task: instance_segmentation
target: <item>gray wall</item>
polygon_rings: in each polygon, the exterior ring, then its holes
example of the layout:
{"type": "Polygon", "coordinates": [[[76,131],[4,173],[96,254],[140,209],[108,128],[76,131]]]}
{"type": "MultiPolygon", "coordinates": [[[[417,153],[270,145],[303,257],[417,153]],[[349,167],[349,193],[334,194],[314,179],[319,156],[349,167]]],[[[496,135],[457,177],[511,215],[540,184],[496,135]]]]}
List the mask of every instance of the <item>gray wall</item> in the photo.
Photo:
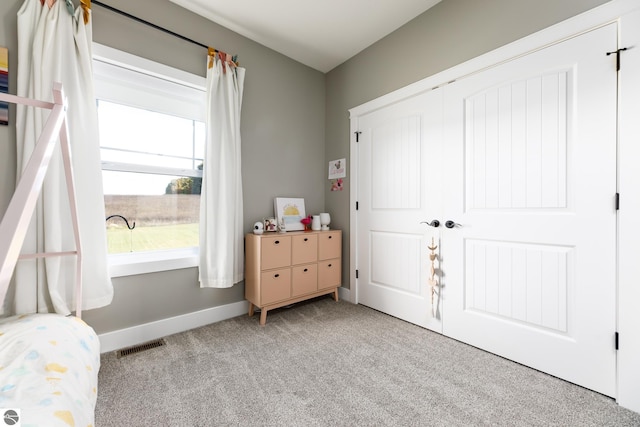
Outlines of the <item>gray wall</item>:
{"type": "MultiPolygon", "coordinates": [[[[245,230],[249,232],[254,221],[273,215],[273,198],[279,196],[304,197],[308,213],[318,213],[324,210],[323,178],[325,174],[324,157],[325,90],[324,75],[198,16],[166,0],[106,0],[105,3],[197,41],[239,56],[240,65],[247,68],[242,113],[244,212],[245,230]]],[[[99,334],[242,300],[245,288],[242,283],[228,289],[199,289],[196,268],[113,279],[115,295],[111,306],[85,312],[83,317],[99,334]]],[[[93,9],[93,38],[95,42],[122,50],[203,76],[206,72],[206,50],[158,31],[94,5],[93,9]]],[[[15,127],[0,127],[0,212],[4,212],[15,183],[15,127]]],[[[24,0],[1,0],[0,11],[3,21],[0,31],[0,45],[10,48],[10,92],[16,93],[17,57],[16,14],[24,0]]]]}
{"type": "MultiPolygon", "coordinates": [[[[346,157],[349,161],[350,139],[349,109],[449,68],[607,2],[602,0],[444,0],[431,9],[331,71],[326,76],[326,137],[325,154],[327,161],[346,157]]],[[[344,256],[343,287],[349,287],[349,242],[350,182],[347,176],[344,190],[340,192],[325,191],[326,210],[332,214],[332,226],[344,230],[343,252],[344,256]]]]}

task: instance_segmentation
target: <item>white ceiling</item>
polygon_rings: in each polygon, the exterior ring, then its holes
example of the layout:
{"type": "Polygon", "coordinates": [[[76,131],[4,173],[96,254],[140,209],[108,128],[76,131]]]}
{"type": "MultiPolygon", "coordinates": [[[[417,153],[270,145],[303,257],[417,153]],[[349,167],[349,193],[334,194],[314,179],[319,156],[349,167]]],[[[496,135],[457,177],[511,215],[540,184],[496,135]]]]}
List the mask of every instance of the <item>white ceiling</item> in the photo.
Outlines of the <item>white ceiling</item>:
{"type": "Polygon", "coordinates": [[[169,0],[174,3],[259,43],[322,72],[329,71],[414,18],[442,0],[270,0],[169,0]]]}

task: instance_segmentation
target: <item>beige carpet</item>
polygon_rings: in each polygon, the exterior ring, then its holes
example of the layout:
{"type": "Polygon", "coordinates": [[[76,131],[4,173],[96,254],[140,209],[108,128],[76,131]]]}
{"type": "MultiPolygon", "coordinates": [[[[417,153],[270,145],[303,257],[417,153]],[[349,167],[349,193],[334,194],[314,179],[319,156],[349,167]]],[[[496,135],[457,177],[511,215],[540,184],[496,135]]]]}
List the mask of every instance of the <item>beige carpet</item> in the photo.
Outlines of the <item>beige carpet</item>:
{"type": "Polygon", "coordinates": [[[640,415],[619,407],[612,399],[482,351],[362,306],[323,297],[308,302],[270,312],[265,327],[259,327],[257,317],[243,316],[165,338],[168,345],[117,359],[114,352],[102,355],[96,416],[96,426],[437,426],[640,426],[640,415]]]}

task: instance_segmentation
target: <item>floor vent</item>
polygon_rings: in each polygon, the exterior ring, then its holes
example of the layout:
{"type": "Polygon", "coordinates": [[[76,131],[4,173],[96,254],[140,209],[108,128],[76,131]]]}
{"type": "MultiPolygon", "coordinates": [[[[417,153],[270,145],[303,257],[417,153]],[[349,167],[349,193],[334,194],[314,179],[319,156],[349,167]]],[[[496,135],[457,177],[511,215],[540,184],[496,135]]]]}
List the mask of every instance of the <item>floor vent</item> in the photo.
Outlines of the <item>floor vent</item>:
{"type": "Polygon", "coordinates": [[[159,347],[166,345],[165,339],[158,339],[152,341],[137,345],[122,349],[116,351],[117,358],[119,358],[140,352],[159,347]]]}

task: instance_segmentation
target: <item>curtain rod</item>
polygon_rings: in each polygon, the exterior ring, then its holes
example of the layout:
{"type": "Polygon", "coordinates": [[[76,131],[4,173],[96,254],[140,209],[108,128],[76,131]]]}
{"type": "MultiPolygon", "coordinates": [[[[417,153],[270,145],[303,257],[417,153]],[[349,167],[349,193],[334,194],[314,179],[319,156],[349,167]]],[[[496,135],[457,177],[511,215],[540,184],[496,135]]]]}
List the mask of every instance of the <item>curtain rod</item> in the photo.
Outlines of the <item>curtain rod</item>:
{"type": "Polygon", "coordinates": [[[150,22],[137,17],[128,13],[105,4],[99,1],[93,0],[91,3],[126,17],[135,21],[151,27],[155,29],[171,35],[178,38],[209,50],[209,46],[206,45],[184,36],[167,29],[159,26],[150,22]]]}

